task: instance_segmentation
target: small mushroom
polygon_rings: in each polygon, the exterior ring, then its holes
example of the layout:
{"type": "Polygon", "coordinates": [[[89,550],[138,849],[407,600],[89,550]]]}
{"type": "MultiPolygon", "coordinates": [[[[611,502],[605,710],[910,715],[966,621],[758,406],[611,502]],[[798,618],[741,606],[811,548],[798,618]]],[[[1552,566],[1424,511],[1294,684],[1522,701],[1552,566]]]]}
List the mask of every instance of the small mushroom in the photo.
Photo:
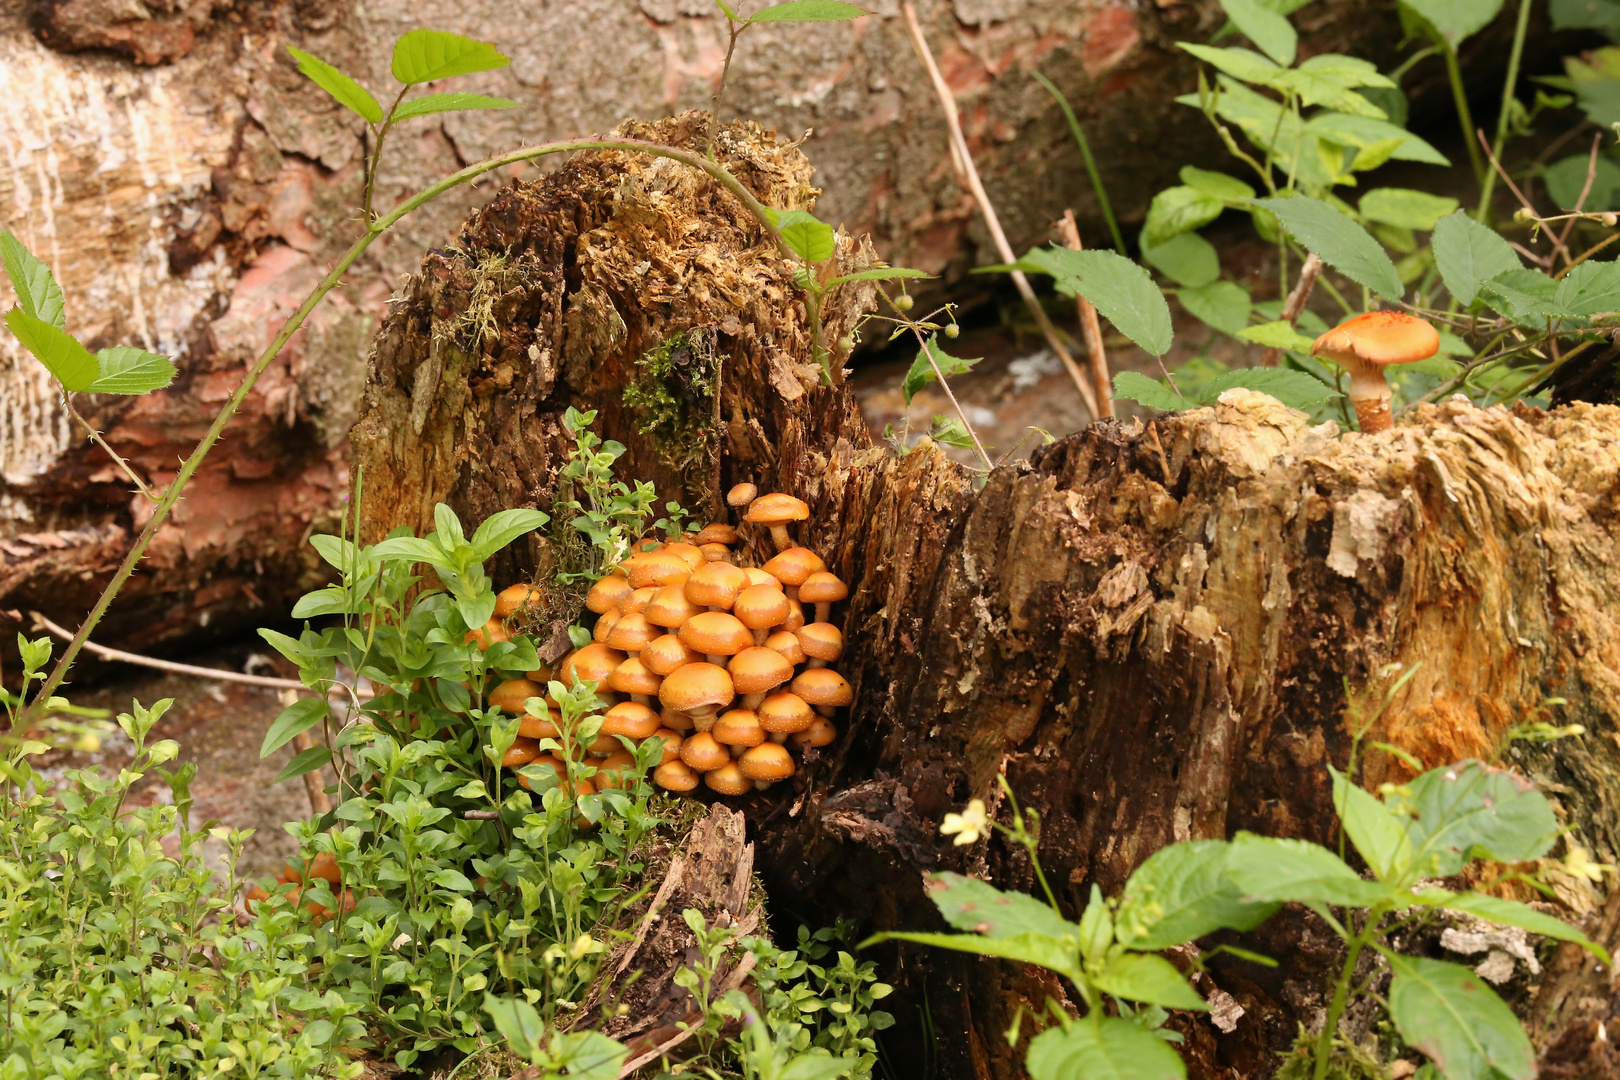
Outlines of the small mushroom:
{"type": "Polygon", "coordinates": [[[779,591],[783,590],[782,582],[761,568],[755,567],[743,567],[744,571],[748,579],[748,587],[764,585],[779,591]]]}
{"type": "Polygon", "coordinates": [[[620,602],[619,609],[622,615],[639,613],[643,614],[662,586],[646,586],[634,590],[620,602]]]}
{"type": "Polygon", "coordinates": [[[829,717],[837,707],[852,704],[853,692],[849,683],[841,675],[829,668],[809,668],[800,674],[792,683],[791,690],[824,716],[829,717]]]}
{"type": "Polygon", "coordinates": [[[685,561],[691,571],[695,571],[704,565],[706,561],[700,548],[694,544],[685,542],[674,542],[666,545],[662,552],[666,554],[673,554],[685,561]]]}
{"type": "Polygon", "coordinates": [[[664,679],[659,692],[660,702],[666,707],[688,715],[700,732],[708,730],[712,725],[718,708],[728,705],[735,699],[735,692],[729,675],[724,668],[713,664],[700,662],[686,665],[664,679]]]}
{"type": "Polygon", "coordinates": [[[494,615],[499,618],[509,618],[531,603],[539,601],[542,595],[540,589],[528,584],[515,584],[497,594],[494,615]]]}
{"type": "Polygon", "coordinates": [[[721,795],[734,796],[746,794],[753,789],[753,781],[746,776],[735,762],[728,763],[705,774],[704,779],[705,784],[721,795]]]}
{"type": "Polygon", "coordinates": [[[780,589],[765,585],[753,585],[741,591],[734,602],[732,613],[751,632],[756,645],[764,644],[770,629],[781,625],[792,615],[792,604],[780,589]]]}
{"type": "Polygon", "coordinates": [[[767,693],[791,679],[794,674],[794,665],[776,651],[765,647],[754,646],[737,653],[727,665],[736,692],[742,696],[742,707],[756,710],[767,693]]]}
{"type": "Polygon", "coordinates": [[[817,716],[807,728],[791,735],[790,738],[798,745],[805,748],[819,748],[830,744],[836,739],[837,731],[835,726],[829,719],[817,716]]]}
{"type": "Polygon", "coordinates": [[[619,618],[608,634],[606,640],[608,647],[633,656],[638,654],[648,643],[661,634],[661,629],[653,624],[644,613],[632,613],[619,618]]]}
{"type": "Polygon", "coordinates": [[[794,546],[786,527],[788,523],[808,519],[810,509],[806,503],[792,496],[781,493],[772,493],[754,500],[749,506],[745,519],[749,523],[764,525],[769,528],[779,551],[794,546]]]}
{"type": "Polygon", "coordinates": [[[624,575],[613,573],[598,580],[587,593],[584,604],[588,610],[600,615],[621,604],[625,597],[632,591],[632,587],[624,575]]]}
{"type": "Polygon", "coordinates": [[[684,582],[661,587],[646,607],[645,614],[649,621],[664,629],[677,628],[695,615],[704,611],[704,607],[688,599],[684,582]]]}
{"type": "Polygon", "coordinates": [[[656,638],[642,650],[641,659],[650,670],[661,676],[667,676],[686,664],[697,662],[703,660],[703,654],[695,651],[682,642],[675,633],[667,633],[656,638]]]}
{"type": "Polygon", "coordinates": [[[620,789],[633,782],[635,760],[630,753],[621,749],[596,764],[597,772],[593,782],[601,789],[620,789]]]}
{"type": "Polygon", "coordinates": [[[563,662],[559,671],[560,681],[570,687],[586,681],[596,683],[598,697],[610,701],[608,696],[610,689],[606,684],[614,669],[627,658],[625,654],[604,644],[592,643],[570,654],[563,662]]]}
{"type": "Polygon", "coordinates": [[[726,545],[718,543],[704,543],[700,548],[707,562],[729,562],[731,558],[731,551],[726,545]]]}
{"type": "Polygon", "coordinates": [[[546,709],[545,717],[537,716],[525,710],[519,727],[519,735],[536,739],[550,738],[555,739],[560,738],[561,732],[555,721],[561,717],[560,707],[549,698],[544,698],[546,709]]]}
{"type": "Polygon", "coordinates": [[[767,696],[756,711],[764,730],[775,735],[802,731],[809,727],[817,717],[809,703],[790,691],[780,691],[767,696]]]}
{"type": "Polygon", "coordinates": [[[540,756],[541,752],[537,740],[519,736],[503,756],[501,766],[505,768],[517,768],[527,764],[540,756]]]}
{"type": "Polygon", "coordinates": [[[801,547],[789,547],[765,563],[763,569],[781,582],[787,595],[791,597],[797,597],[796,590],[813,574],[827,571],[823,560],[809,549],[801,547]]]}
{"type": "Polygon", "coordinates": [[[470,630],[464,635],[463,642],[468,643],[476,643],[481,650],[488,649],[490,645],[496,642],[510,641],[510,635],[500,619],[492,618],[482,627],[470,630]]]}
{"type": "MultiPolygon", "coordinates": [[[[650,586],[661,586],[684,582],[692,571],[692,566],[679,555],[664,551],[634,555],[626,562],[630,584],[637,589],[650,586]]],[[[701,552],[698,558],[701,564],[701,552]]]]}
{"type": "Polygon", "coordinates": [[[730,753],[708,732],[700,732],[684,738],[680,750],[681,761],[698,772],[706,772],[731,762],[730,753]]]}
{"type": "Polygon", "coordinates": [[[757,486],[751,483],[744,482],[735,485],[727,491],[726,503],[733,508],[747,508],[758,496],[757,486]]]}
{"type": "Polygon", "coordinates": [[[705,654],[710,664],[725,665],[727,657],[732,656],[753,644],[753,637],[745,624],[732,614],[724,612],[704,612],[694,616],[681,626],[677,632],[679,639],[690,648],[705,654]]]}
{"type": "Polygon", "coordinates": [[[802,606],[798,600],[790,597],[789,602],[789,614],[782,624],[782,629],[788,632],[795,633],[807,623],[802,606]]]}
{"type": "Polygon", "coordinates": [[[679,751],[683,741],[682,735],[675,730],[660,727],[648,738],[662,743],[660,764],[665,764],[674,760],[679,760],[679,751]]]}
{"type": "Polygon", "coordinates": [[[1389,366],[1413,362],[1431,357],[1438,352],[1440,341],[1437,330],[1425,320],[1401,312],[1373,311],[1352,318],[1317,338],[1311,354],[1331,359],[1346,369],[1351,375],[1348,397],[1356,410],[1360,431],[1371,434],[1389,430],[1392,426],[1390,406],[1391,392],[1384,369],[1389,366]]]}
{"type": "Polygon", "coordinates": [[[798,587],[798,598],[801,602],[815,605],[816,620],[819,624],[828,622],[832,603],[845,599],[848,595],[848,586],[835,575],[825,571],[820,571],[809,574],[798,587]]]}
{"type": "Polygon", "coordinates": [[[707,525],[692,538],[692,542],[700,546],[716,543],[728,546],[737,543],[738,535],[736,529],[729,524],[716,522],[707,525]]]}
{"type": "Polygon", "coordinates": [[[639,656],[631,656],[616,667],[609,677],[607,686],[616,692],[631,695],[632,702],[646,706],[653,695],[657,694],[662,682],[662,677],[648,669],[639,656]]]}
{"type": "Polygon", "coordinates": [[[720,611],[730,610],[739,594],[748,587],[748,578],[744,571],[729,563],[716,561],[707,563],[693,573],[684,586],[684,597],[694,605],[720,611]]]}
{"type": "Polygon", "coordinates": [[[743,775],[755,781],[756,787],[762,789],[777,781],[788,779],[794,774],[795,764],[791,756],[785,748],[775,742],[766,742],[749,748],[736,762],[743,775]]]}
{"type": "Polygon", "coordinates": [[[799,637],[786,631],[779,631],[769,635],[764,642],[764,647],[778,652],[791,664],[796,666],[806,661],[807,655],[804,651],[799,637]]]}
{"type": "Polygon", "coordinates": [[[817,622],[803,626],[796,632],[795,637],[803,649],[804,655],[810,657],[809,667],[818,668],[837,661],[842,655],[844,640],[841,631],[835,626],[826,622],[817,622]]]}
{"type": "Polygon", "coordinates": [[[622,736],[635,740],[648,738],[660,728],[659,714],[643,703],[632,701],[616,704],[603,715],[601,733],[613,736],[622,736]]]}
{"type": "Polygon", "coordinates": [[[488,704],[493,707],[512,714],[523,714],[525,702],[532,697],[544,697],[544,691],[540,686],[526,679],[511,679],[498,684],[488,697],[488,704]]]}
{"type": "Polygon", "coordinates": [[[746,747],[757,746],[765,741],[766,735],[755,713],[748,709],[732,709],[720,715],[710,733],[716,742],[730,747],[746,747]]]}
{"type": "Polygon", "coordinates": [[[612,630],[622,617],[622,613],[615,607],[600,615],[592,631],[592,640],[599,643],[607,643],[612,630]]]}
{"type": "Polygon", "coordinates": [[[655,768],[652,776],[653,782],[663,789],[680,793],[689,792],[696,789],[700,781],[700,775],[683,761],[677,760],[667,761],[655,768]]]}

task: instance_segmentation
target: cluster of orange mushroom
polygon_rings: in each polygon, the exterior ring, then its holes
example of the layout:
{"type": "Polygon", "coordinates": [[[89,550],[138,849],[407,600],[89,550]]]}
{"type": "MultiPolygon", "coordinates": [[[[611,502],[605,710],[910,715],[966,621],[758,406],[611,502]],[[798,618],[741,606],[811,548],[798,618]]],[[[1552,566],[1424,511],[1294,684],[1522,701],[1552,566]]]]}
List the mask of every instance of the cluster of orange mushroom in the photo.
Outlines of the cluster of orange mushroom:
{"type": "MultiPolygon", "coordinates": [[[[741,484],[728,493],[727,503],[745,512],[743,521],[768,528],[779,551],[761,567],[738,566],[734,549],[739,535],[733,526],[718,522],[670,543],[645,542],[589,591],[584,605],[596,615],[592,642],[564,657],[555,676],[566,686],[593,681],[605,710],[599,735],[582,751],[594,758],[596,786],[619,786],[635,761],[619,738],[663,743],[652,781],[671,792],[692,792],[701,783],[721,795],[740,795],[791,777],[797,769],[793,751],[826,746],[835,739],[835,710],[852,703],[852,686],[831,666],[843,653],[843,634],[830,620],[832,605],[848,596],[848,588],[814,552],[793,543],[787,526],[809,517],[806,503],[779,492],[758,497],[753,485],[741,484]]],[[[524,713],[526,700],[544,695],[545,670],[499,684],[488,698],[492,706],[523,716],[519,738],[502,762],[508,767],[547,764],[567,780],[563,759],[540,751],[539,739],[560,739],[557,704],[548,700],[548,719],[524,713]]],[[[502,592],[496,616],[513,613],[528,600],[529,588],[520,584],[502,592]]]]}

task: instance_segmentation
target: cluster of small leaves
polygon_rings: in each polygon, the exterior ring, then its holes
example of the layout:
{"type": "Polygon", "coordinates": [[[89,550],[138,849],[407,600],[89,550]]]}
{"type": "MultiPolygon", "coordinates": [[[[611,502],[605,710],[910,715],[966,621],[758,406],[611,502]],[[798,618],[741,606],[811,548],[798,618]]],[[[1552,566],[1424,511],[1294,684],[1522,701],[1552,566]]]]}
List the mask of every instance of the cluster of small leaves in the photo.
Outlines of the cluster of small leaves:
{"type": "MultiPolygon", "coordinates": [[[[363,1068],[343,1052],[365,1039],[359,1008],[341,994],[321,990],[310,968],[308,923],[286,904],[265,907],[248,919],[234,909],[235,863],[250,832],[225,829],[212,822],[194,830],[190,820],[195,764],[164,770],[179,752],[173,740],[148,741],[150,733],[171,703],[165,700],[120,716],[117,721],[132,745],[132,761],[111,779],[92,769],[68,772],[55,787],[26,760],[48,748],[42,742],[16,740],[0,762],[0,992],[4,993],[6,1022],[0,1026],[0,1076],[15,1080],[114,1076],[359,1077],[363,1068]],[[162,780],[169,798],[131,806],[130,790],[151,774],[162,780]],[[204,843],[211,837],[228,848],[223,882],[204,863],[204,843]]],[[[43,641],[26,644],[25,665],[31,674],[43,666],[50,647],[43,641]]]]}
{"type": "MultiPolygon", "coordinates": [[[[300,71],[340,103],[377,130],[402,120],[453,111],[505,109],[517,106],[516,101],[463,92],[432,93],[408,100],[400,99],[386,112],[372,94],[351,77],[330,64],[298,48],[288,47],[300,71]]],[[[405,33],[396,43],[391,62],[391,74],[405,89],[454,77],[506,67],[510,61],[492,44],[441,31],[418,29],[405,33]]]]}
{"type": "MultiPolygon", "coordinates": [[[[613,466],[627,449],[615,440],[604,441],[591,430],[597,415],[595,409],[581,413],[570,405],[563,416],[563,427],[577,442],[560,474],[562,484],[553,507],[560,521],[566,518],[571,529],[586,541],[583,558],[578,565],[564,565],[558,575],[560,583],[595,582],[630,554],[632,545],[647,534],[649,521],[656,512],[657,492],[652,483],[636,480],[632,486],[614,477],[613,466]]],[[[685,512],[676,503],[666,505],[669,516],[655,523],[675,535],[685,512]]]]}
{"type": "MultiPolygon", "coordinates": [[[[794,950],[779,950],[766,939],[750,938],[742,943],[758,960],[753,975],[766,1025],[776,1043],[794,1055],[820,1050],[851,1063],[848,1074],[854,1080],[868,1080],[877,1062],[877,1044],[872,1035],[893,1025],[893,1017],[876,1006],[893,991],[891,987],[877,980],[875,962],[857,962],[851,953],[835,946],[848,936],[849,926],[842,924],[813,931],[801,925],[794,950]]],[[[746,1042],[735,1049],[739,1056],[749,1052],[746,1042]]]]}
{"type": "MultiPolygon", "coordinates": [[[[952,873],[932,876],[933,899],[948,923],[970,934],[905,933],[880,936],[1037,964],[1066,977],[1078,991],[1087,1013],[1078,1019],[1051,1008],[1056,1023],[1030,1041],[1026,1064],[1033,1080],[1181,1080],[1186,1067],[1155,1028],[1164,1008],[1203,1009],[1207,1006],[1175,967],[1154,954],[1222,929],[1251,930],[1286,902],[1304,905],[1345,941],[1349,954],[1316,1048],[1329,1055],[1362,949],[1376,949],[1392,973],[1386,997],[1390,1018],[1404,1044],[1423,1053],[1445,1080],[1531,1080],[1535,1053],[1510,1008],[1466,966],[1401,954],[1387,943],[1390,931],[1445,912],[1468,915],[1584,946],[1607,963],[1607,954],[1572,927],[1525,904],[1476,892],[1443,889],[1432,882],[1457,875],[1478,859],[1517,863],[1543,856],[1559,835],[1548,801],[1521,777],[1472,760],[1424,772],[1405,786],[1386,786],[1381,799],[1332,772],[1335,797],[1345,834],[1371,870],[1371,881],[1357,873],[1337,853],[1314,843],[1240,833],[1231,842],[1208,840],[1173,844],[1153,854],[1131,875],[1117,899],[1105,899],[1095,886],[1078,924],[1051,905],[952,873]]],[[[1021,823],[1011,833],[1027,842],[1021,823]]]]}
{"type": "Polygon", "coordinates": [[[0,229],[0,258],[18,300],[5,317],[5,323],[25,349],[45,367],[67,393],[100,393],[138,396],[170,385],[177,369],[167,357],[132,347],[110,347],[92,353],[67,331],[63,292],[47,265],[33,255],[9,230],[0,229]]]}

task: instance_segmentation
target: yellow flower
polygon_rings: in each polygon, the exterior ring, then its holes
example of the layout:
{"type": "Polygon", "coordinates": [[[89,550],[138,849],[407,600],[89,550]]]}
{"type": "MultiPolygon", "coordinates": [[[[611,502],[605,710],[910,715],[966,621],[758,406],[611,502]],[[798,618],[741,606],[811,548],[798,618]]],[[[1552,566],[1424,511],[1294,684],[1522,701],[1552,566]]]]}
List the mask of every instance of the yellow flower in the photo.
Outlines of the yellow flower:
{"type": "Polygon", "coordinates": [[[972,799],[962,813],[949,813],[944,816],[940,829],[942,835],[955,835],[954,845],[962,846],[974,843],[990,830],[985,805],[981,799],[972,799]]]}
{"type": "Polygon", "coordinates": [[[1614,867],[1604,864],[1593,862],[1585,849],[1569,841],[1567,854],[1564,860],[1564,870],[1576,877],[1583,877],[1595,883],[1601,883],[1605,872],[1613,871],[1614,867]]]}

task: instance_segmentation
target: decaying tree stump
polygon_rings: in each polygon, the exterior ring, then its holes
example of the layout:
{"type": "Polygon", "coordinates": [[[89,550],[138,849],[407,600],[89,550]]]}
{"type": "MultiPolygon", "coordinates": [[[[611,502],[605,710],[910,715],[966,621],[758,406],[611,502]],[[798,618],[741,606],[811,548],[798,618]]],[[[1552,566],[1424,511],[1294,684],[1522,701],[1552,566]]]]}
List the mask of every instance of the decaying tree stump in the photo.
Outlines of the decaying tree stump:
{"type": "MultiPolygon", "coordinates": [[[[996,842],[955,850],[936,835],[940,815],[977,795],[995,804],[998,773],[1044,817],[1043,859],[1064,903],[1076,906],[1094,881],[1110,892],[1149,853],[1171,841],[1253,831],[1329,841],[1333,822],[1326,765],[1345,763],[1353,721],[1345,695],[1381,697],[1396,675],[1420,666],[1371,734],[1432,764],[1494,753],[1507,729],[1562,696],[1559,721],[1586,724],[1587,737],[1509,754],[1553,794],[1574,837],[1606,862],[1620,851],[1620,407],[1575,405],[1548,413],[1447,403],[1423,408],[1388,435],[1343,435],[1257,394],[1233,390],[1217,406],[1128,426],[1107,422],[1042,449],[1029,464],[996,470],[982,486],[926,443],[901,459],[872,441],[846,385],[818,386],[792,273],[738,204],[704,177],[669,161],[608,153],[582,156],[535,184],[510,187],[468,221],[455,248],[429,254],[377,337],[353,451],[363,474],[362,538],[373,541],[398,524],[426,532],[439,499],[471,521],[508,506],[549,506],[568,444],[558,418],[567,405],[600,409],[599,431],[628,445],[624,471],[705,508],[716,487],[745,479],[805,497],[813,511],[800,536],[851,584],[843,664],[858,697],[842,739],[792,783],[744,800],[777,925],[851,915],[873,929],[939,926],[920,884],[923,869],[961,868],[1013,887],[1033,885],[1028,861],[996,842]],[[663,409],[630,409],[622,394],[663,370],[663,409]]],[[[934,1077],[1015,1077],[1022,1054],[1001,1037],[1018,1007],[1062,992],[1054,980],[1002,963],[909,949],[886,954],[899,1025],[885,1037],[897,1060],[928,1063],[934,1077]]],[[[1277,1052],[1320,1015],[1322,978],[1336,951],[1305,916],[1283,913],[1245,942],[1284,960],[1277,971],[1217,960],[1198,985],[1222,1003],[1217,1019],[1179,1018],[1196,1077],[1268,1076],[1277,1052]]],[[[1600,1025],[1613,1008],[1610,975],[1567,951],[1554,954],[1537,988],[1521,977],[1513,989],[1547,1055],[1547,1075],[1578,1076],[1606,1050],[1600,1025]]],[[[765,131],[727,128],[720,155],[768,205],[809,205],[808,164],[765,131]]],[[[1620,910],[1596,885],[1549,869],[1567,911],[1614,944],[1620,910]]],[[[504,580],[546,570],[564,555],[561,530],[514,553],[496,572],[504,580]]],[[[626,132],[689,146],[700,122],[690,115],[626,132]]],[[[833,339],[871,298],[851,288],[832,298],[833,339]]],[[[1399,760],[1373,752],[1365,782],[1401,778],[1399,760]]],[[[841,266],[870,260],[860,241],[840,239],[841,266]]]]}

